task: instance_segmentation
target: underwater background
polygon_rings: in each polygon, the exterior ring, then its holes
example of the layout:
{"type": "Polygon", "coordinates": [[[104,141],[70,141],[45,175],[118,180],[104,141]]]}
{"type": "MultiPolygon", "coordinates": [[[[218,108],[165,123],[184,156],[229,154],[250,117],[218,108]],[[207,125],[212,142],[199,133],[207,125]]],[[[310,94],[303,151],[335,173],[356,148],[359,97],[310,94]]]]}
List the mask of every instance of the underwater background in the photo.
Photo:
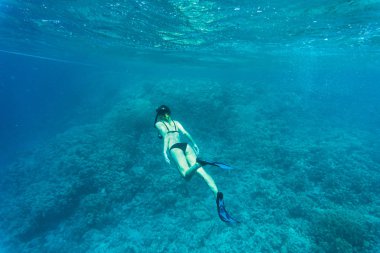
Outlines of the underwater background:
{"type": "Polygon", "coordinates": [[[34,1],[2,0],[0,7],[0,252],[264,252],[328,252],[380,252],[380,2],[375,0],[266,1],[138,0],[110,1],[34,1]],[[231,164],[235,169],[227,171],[212,167],[206,167],[225,197],[226,209],[242,223],[232,226],[219,220],[213,195],[201,178],[195,177],[188,181],[182,179],[176,168],[165,163],[161,141],[154,126],[155,110],[161,103],[170,106],[173,116],[190,132],[200,148],[202,158],[231,164]]]}

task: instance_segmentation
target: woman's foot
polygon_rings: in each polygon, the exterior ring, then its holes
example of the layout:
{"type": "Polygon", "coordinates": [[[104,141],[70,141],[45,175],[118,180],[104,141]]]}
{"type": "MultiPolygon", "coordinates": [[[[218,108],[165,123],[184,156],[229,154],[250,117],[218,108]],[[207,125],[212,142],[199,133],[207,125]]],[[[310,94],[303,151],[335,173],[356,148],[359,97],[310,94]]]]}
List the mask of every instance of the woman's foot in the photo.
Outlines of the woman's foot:
{"type": "Polygon", "coordinates": [[[216,201],[218,214],[221,220],[227,223],[240,223],[239,221],[230,216],[226,209],[225,208],[223,197],[223,193],[222,192],[218,192],[216,201]]]}
{"type": "Polygon", "coordinates": [[[197,163],[201,166],[207,165],[210,164],[206,161],[202,160],[202,159],[197,157],[196,160],[197,163]]]}

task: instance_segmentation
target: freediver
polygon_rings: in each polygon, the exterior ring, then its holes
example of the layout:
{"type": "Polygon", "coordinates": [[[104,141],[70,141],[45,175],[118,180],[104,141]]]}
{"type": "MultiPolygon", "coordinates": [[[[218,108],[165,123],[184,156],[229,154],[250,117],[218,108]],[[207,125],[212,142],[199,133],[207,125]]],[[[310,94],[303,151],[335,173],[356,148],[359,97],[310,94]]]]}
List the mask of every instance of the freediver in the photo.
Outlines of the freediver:
{"type": "Polygon", "coordinates": [[[205,170],[202,166],[209,165],[216,166],[225,169],[230,169],[231,167],[225,164],[217,162],[210,162],[204,161],[197,157],[199,154],[199,149],[191,135],[185,130],[181,123],[171,118],[171,111],[167,105],[161,105],[156,110],[156,116],[154,126],[159,130],[159,138],[163,138],[163,153],[165,160],[168,164],[174,164],[178,169],[180,173],[186,180],[190,180],[192,176],[196,173],[203,178],[214,194],[216,201],[218,214],[221,220],[228,223],[240,223],[236,219],[232,218],[228,213],[225,208],[223,197],[223,193],[219,191],[213,179],[205,170]],[[181,135],[186,136],[190,143],[181,141],[181,135]]]}

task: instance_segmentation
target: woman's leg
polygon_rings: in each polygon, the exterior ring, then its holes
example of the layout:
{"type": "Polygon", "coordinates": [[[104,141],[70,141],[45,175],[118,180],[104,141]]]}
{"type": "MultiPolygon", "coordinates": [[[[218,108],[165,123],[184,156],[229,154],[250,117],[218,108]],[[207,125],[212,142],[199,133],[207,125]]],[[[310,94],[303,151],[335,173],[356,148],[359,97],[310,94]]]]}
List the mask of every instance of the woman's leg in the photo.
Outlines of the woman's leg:
{"type": "Polygon", "coordinates": [[[213,192],[216,198],[218,191],[218,189],[212,177],[202,168],[202,167],[197,170],[198,175],[200,175],[205,180],[209,187],[213,192]]]}
{"type": "MultiPolygon", "coordinates": [[[[190,179],[195,172],[195,171],[201,167],[202,166],[197,163],[194,163],[194,165],[190,167],[189,164],[189,163],[186,157],[186,153],[185,155],[182,150],[177,148],[173,148],[170,152],[171,152],[171,156],[172,158],[176,163],[179,171],[182,176],[187,179],[190,179]]],[[[190,148],[191,149],[192,148],[188,147],[186,148],[190,148]]]]}
{"type": "Polygon", "coordinates": [[[213,192],[216,198],[218,191],[218,189],[212,177],[202,168],[200,164],[196,162],[196,155],[192,148],[189,146],[187,146],[186,153],[185,152],[186,158],[189,164],[193,164],[194,165],[190,168],[197,167],[196,171],[198,175],[199,175],[205,180],[209,187],[213,192]]]}

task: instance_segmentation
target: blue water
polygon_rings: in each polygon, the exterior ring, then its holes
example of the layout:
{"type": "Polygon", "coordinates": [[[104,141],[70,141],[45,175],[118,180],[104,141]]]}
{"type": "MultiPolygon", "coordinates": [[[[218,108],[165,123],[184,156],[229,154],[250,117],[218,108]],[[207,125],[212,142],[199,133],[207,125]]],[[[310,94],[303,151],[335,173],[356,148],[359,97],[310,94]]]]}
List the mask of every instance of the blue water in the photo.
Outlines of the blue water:
{"type": "Polygon", "coordinates": [[[380,101],[380,24],[380,3],[376,1],[318,1],[311,3],[303,1],[221,1],[26,1],[6,0],[0,2],[0,192],[2,200],[0,207],[0,252],[300,252],[380,252],[380,246],[380,101]],[[226,171],[205,167],[224,195],[227,210],[242,223],[232,227],[219,220],[213,195],[201,178],[195,177],[188,181],[182,179],[174,166],[166,164],[162,155],[162,143],[153,127],[155,108],[163,103],[169,105],[175,118],[190,132],[200,148],[202,157],[229,164],[238,169],[226,171]]]}

